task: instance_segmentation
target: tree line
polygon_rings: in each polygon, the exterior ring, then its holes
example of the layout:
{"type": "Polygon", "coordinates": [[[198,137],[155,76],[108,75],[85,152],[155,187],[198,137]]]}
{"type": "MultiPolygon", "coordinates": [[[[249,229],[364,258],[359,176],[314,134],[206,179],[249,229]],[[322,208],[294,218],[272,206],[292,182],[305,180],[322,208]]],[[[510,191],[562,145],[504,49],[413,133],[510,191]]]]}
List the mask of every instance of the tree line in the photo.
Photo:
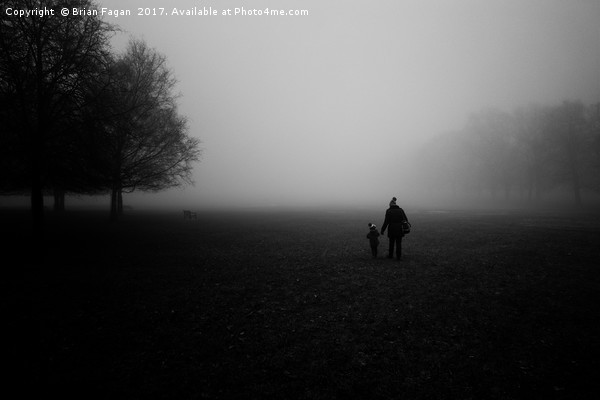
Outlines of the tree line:
{"type": "Polygon", "coordinates": [[[66,0],[56,7],[53,15],[18,18],[4,12],[6,8],[34,10],[40,3],[36,0],[3,1],[0,21],[0,194],[26,194],[30,196],[34,227],[40,230],[44,219],[44,195],[53,195],[55,209],[63,209],[65,194],[110,194],[110,217],[115,220],[123,211],[122,195],[136,190],[157,191],[191,182],[192,164],[200,159],[199,140],[189,136],[186,118],[179,113],[177,106],[176,81],[165,57],[141,40],[130,40],[126,50],[118,54],[112,51],[109,41],[119,28],[93,15],[60,17],[60,7],[90,9],[98,7],[92,0],[66,0]]]}
{"type": "Polygon", "coordinates": [[[458,198],[464,194],[483,196],[497,201],[517,198],[522,200],[535,201],[559,192],[567,193],[575,205],[581,206],[585,194],[598,194],[600,190],[600,103],[587,105],[580,101],[564,101],[557,105],[533,105],[508,112],[497,109],[486,109],[471,114],[462,129],[438,135],[421,148],[416,161],[417,167],[421,172],[422,186],[430,188],[436,194],[450,194],[458,198]]]}

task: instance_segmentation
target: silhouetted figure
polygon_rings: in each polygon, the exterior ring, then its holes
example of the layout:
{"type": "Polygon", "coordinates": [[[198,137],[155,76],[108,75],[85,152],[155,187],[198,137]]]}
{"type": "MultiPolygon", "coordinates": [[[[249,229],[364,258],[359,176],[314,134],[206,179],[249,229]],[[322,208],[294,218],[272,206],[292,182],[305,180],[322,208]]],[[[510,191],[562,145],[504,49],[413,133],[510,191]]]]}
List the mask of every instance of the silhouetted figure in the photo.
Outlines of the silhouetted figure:
{"type": "Polygon", "coordinates": [[[376,225],[375,225],[371,223],[368,224],[369,228],[369,232],[367,235],[368,240],[369,238],[371,250],[373,258],[377,258],[378,247],[379,243],[379,239],[380,234],[377,229],[376,225]]]}
{"type": "Polygon", "coordinates": [[[397,260],[401,259],[402,250],[401,247],[404,234],[402,227],[402,221],[409,221],[403,209],[396,205],[397,198],[393,197],[389,204],[389,208],[386,210],[384,223],[382,224],[381,234],[384,234],[385,230],[388,229],[389,249],[388,258],[393,258],[394,254],[394,248],[396,248],[396,256],[397,260]]]}

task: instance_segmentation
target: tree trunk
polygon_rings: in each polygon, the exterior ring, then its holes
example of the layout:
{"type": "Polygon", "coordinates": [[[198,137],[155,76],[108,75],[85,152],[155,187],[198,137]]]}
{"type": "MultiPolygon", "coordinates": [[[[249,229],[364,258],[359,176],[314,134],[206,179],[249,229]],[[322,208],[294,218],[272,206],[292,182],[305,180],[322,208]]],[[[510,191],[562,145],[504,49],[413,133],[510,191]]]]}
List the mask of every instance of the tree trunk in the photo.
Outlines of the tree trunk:
{"type": "Polygon", "coordinates": [[[120,184],[117,184],[112,187],[111,191],[110,212],[110,221],[116,221],[123,213],[122,192],[122,188],[120,184]]]}
{"type": "Polygon", "coordinates": [[[42,170],[42,163],[44,144],[43,145],[44,135],[42,123],[38,121],[37,125],[32,133],[31,142],[32,147],[30,164],[31,166],[31,208],[33,223],[33,233],[35,238],[41,238],[43,232],[44,218],[44,202],[43,193],[42,170]]]}
{"type": "Polygon", "coordinates": [[[565,147],[567,151],[569,174],[575,202],[577,206],[581,206],[582,202],[580,187],[580,168],[577,151],[577,138],[571,123],[569,123],[568,130],[567,142],[565,147]]]}
{"type": "Polygon", "coordinates": [[[61,212],[65,211],[65,191],[60,189],[54,189],[54,194],[53,192],[54,200],[54,211],[61,212]]]}
{"type": "Polygon", "coordinates": [[[580,161],[578,156],[579,150],[582,145],[578,136],[580,122],[583,118],[581,108],[576,104],[566,103],[562,106],[566,108],[566,137],[565,150],[567,151],[568,169],[575,202],[577,206],[581,206],[582,204],[580,180],[580,161]]]}
{"type": "Polygon", "coordinates": [[[119,190],[117,194],[117,212],[119,216],[123,215],[123,203],[122,194],[122,190],[119,190]]]}
{"type": "Polygon", "coordinates": [[[31,199],[31,209],[33,220],[33,231],[34,237],[39,238],[41,237],[43,232],[44,212],[44,202],[42,190],[41,180],[39,174],[34,171],[32,176],[31,199]]]}
{"type": "Polygon", "coordinates": [[[117,200],[118,196],[118,189],[115,185],[111,190],[110,212],[110,219],[111,221],[115,221],[117,220],[119,215],[118,212],[117,200]]]}
{"type": "MultiPolygon", "coordinates": [[[[44,107],[43,98],[41,94],[42,80],[41,74],[43,71],[41,64],[41,45],[37,49],[36,78],[36,101],[37,115],[36,124],[31,133],[31,144],[32,150],[31,157],[31,208],[33,220],[33,230],[34,238],[41,239],[43,231],[44,212],[43,193],[41,174],[42,157],[44,145],[43,146],[44,136],[43,125],[44,107]]],[[[39,46],[41,40],[38,35],[36,39],[39,46]]]]}

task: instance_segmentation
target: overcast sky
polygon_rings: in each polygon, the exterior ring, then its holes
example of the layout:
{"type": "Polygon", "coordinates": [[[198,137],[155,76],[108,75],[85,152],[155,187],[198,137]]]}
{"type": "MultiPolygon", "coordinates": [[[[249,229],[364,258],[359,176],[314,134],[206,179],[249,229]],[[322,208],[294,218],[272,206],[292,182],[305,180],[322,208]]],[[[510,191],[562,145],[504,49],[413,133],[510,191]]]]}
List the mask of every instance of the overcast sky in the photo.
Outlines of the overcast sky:
{"type": "Polygon", "coordinates": [[[131,9],[131,17],[104,17],[125,31],[113,39],[115,50],[121,50],[129,35],[141,39],[166,56],[179,84],[181,113],[189,118],[190,134],[202,140],[203,156],[194,173],[195,186],[152,197],[174,205],[183,199],[194,208],[209,205],[294,205],[327,203],[345,205],[372,203],[386,205],[392,195],[402,198],[402,170],[412,173],[410,164],[403,163],[403,155],[432,135],[462,127],[468,113],[487,107],[497,107],[507,111],[532,103],[557,103],[565,99],[600,102],[600,0],[387,0],[383,1],[241,0],[99,0],[99,5],[114,10],[131,9]],[[222,16],[222,10],[243,7],[247,10],[266,8],[308,10],[307,16],[222,16]],[[218,16],[137,16],[138,8],[164,7],[167,15],[175,9],[212,8],[218,16]]]}

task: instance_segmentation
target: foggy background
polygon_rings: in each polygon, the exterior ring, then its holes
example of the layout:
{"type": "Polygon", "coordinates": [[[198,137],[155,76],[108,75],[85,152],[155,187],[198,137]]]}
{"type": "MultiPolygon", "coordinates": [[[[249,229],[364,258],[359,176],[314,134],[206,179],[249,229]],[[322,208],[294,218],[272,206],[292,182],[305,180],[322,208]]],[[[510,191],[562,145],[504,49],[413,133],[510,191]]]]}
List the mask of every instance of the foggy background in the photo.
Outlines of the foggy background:
{"type": "MultiPolygon", "coordinates": [[[[123,203],[134,206],[165,206],[199,208],[218,206],[386,206],[391,196],[397,196],[400,204],[420,202],[411,186],[422,172],[409,160],[423,144],[442,132],[463,128],[469,114],[490,107],[506,111],[531,104],[558,104],[564,100],[579,100],[587,104],[600,101],[600,2],[593,0],[527,0],[523,1],[435,0],[388,1],[230,0],[197,1],[99,0],[99,7],[132,10],[132,16],[106,19],[124,30],[113,38],[114,51],[122,52],[130,36],[142,39],[166,57],[178,83],[180,113],[189,119],[189,134],[202,140],[202,158],[195,168],[193,186],[156,194],[126,194],[123,203]],[[238,7],[308,10],[308,16],[137,16],[137,7],[163,7],[167,10],[209,7],[219,10],[238,7]]],[[[93,200],[108,204],[108,197],[93,200]]]]}

